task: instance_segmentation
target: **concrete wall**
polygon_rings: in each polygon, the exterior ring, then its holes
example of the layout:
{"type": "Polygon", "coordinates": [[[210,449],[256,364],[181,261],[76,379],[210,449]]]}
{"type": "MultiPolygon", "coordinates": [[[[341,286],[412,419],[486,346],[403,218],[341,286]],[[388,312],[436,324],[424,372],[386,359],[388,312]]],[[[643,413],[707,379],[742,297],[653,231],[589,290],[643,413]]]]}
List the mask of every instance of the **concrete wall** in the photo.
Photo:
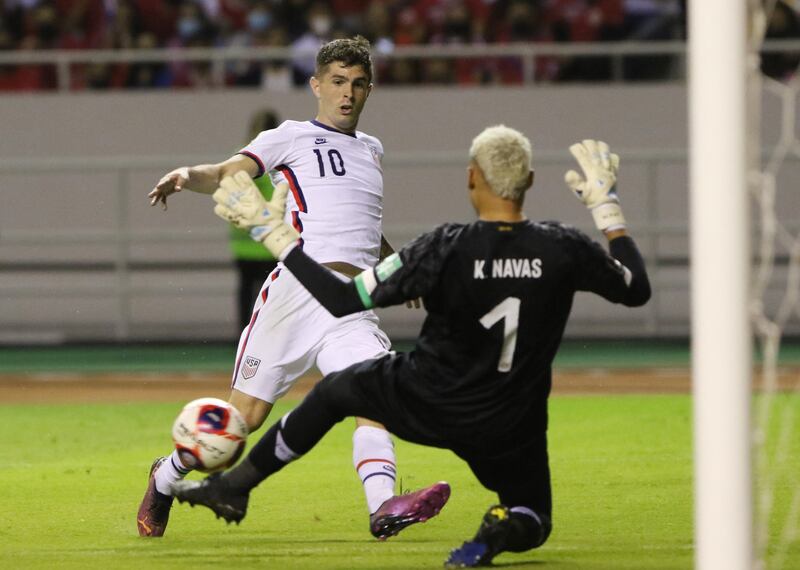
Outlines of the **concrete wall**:
{"type": "MultiPolygon", "coordinates": [[[[244,144],[250,114],[264,106],[274,108],[283,118],[312,119],[316,103],[308,91],[279,94],[245,91],[0,96],[0,317],[0,341],[79,339],[229,338],[236,334],[233,297],[236,277],[229,263],[225,226],[212,215],[208,197],[185,194],[172,199],[167,213],[148,207],[145,195],[164,171],[183,162],[226,158],[244,144]],[[139,165],[123,171],[97,159],[132,160],[139,165]]],[[[622,310],[583,295],[578,298],[569,335],[684,335],[688,333],[687,238],[687,175],[684,157],[687,140],[685,88],[679,85],[588,87],[375,89],[359,127],[381,138],[387,151],[384,233],[397,245],[442,221],[473,219],[465,194],[465,155],[472,137],[488,124],[503,123],[519,128],[532,138],[538,160],[536,185],[525,206],[530,218],[562,219],[591,231],[590,218],[564,187],[561,176],[570,162],[567,146],[585,137],[604,138],[624,155],[620,188],[625,211],[651,264],[658,292],[649,308],[622,310]],[[436,159],[449,152],[450,160],[436,159]]],[[[399,308],[381,312],[386,330],[396,337],[414,336],[423,315],[399,308]]],[[[778,120],[773,105],[766,106],[765,133],[777,133],[778,120]]],[[[798,201],[790,196],[786,211],[800,212],[798,201]]],[[[799,174],[796,163],[782,175],[793,179],[799,174]]]]}

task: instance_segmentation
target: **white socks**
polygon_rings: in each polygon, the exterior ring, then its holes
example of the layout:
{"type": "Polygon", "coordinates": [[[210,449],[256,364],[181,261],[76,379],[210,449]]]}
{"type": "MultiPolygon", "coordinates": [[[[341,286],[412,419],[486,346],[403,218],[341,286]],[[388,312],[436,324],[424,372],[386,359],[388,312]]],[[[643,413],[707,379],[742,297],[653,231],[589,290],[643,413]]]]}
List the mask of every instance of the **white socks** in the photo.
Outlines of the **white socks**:
{"type": "Polygon", "coordinates": [[[394,488],[396,476],[396,466],[393,442],[386,430],[370,426],[361,426],[356,428],[353,437],[353,461],[354,465],[363,485],[370,514],[374,513],[385,501],[394,496],[394,488]]]}
{"type": "Polygon", "coordinates": [[[161,465],[157,470],[154,476],[156,490],[165,495],[172,495],[171,488],[172,483],[184,478],[191,470],[183,465],[179,457],[177,450],[173,450],[172,454],[161,465]]]}
{"type": "MultiPolygon", "coordinates": [[[[386,430],[370,426],[359,426],[353,434],[353,463],[363,485],[369,512],[374,513],[385,501],[394,496],[394,490],[396,475],[396,463],[393,442],[386,430]]],[[[184,478],[191,470],[183,465],[175,449],[154,475],[157,492],[171,496],[171,484],[184,478]]]]}

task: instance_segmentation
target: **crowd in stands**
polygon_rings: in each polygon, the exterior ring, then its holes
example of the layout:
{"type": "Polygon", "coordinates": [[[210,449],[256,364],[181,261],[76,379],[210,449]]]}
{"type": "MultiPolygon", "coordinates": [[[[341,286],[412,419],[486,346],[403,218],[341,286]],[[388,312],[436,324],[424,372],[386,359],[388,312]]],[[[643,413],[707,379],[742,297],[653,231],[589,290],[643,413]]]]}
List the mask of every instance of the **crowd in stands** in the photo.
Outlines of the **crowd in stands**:
{"type": "MultiPolygon", "coordinates": [[[[164,0],[4,0],[0,14],[0,54],[16,50],[130,50],[160,48],[247,46],[289,46],[296,54],[308,53],[330,39],[361,34],[369,39],[378,55],[406,45],[499,44],[515,42],[587,42],[668,40],[685,38],[685,0],[164,0]]],[[[313,68],[313,57],[298,55],[282,62],[240,61],[227,63],[221,78],[208,63],[99,63],[72,65],[70,89],[199,87],[215,85],[256,86],[282,91],[305,83],[313,68]]],[[[378,59],[377,80],[384,84],[516,84],[523,80],[520,58],[498,57],[475,59],[378,59]]],[[[536,81],[599,81],[611,78],[611,59],[595,57],[537,57],[534,68],[536,81]]],[[[0,65],[0,90],[35,90],[56,88],[56,72],[53,65],[0,65]]],[[[671,57],[625,57],[624,78],[633,80],[666,78],[670,73],[671,57]]]]}

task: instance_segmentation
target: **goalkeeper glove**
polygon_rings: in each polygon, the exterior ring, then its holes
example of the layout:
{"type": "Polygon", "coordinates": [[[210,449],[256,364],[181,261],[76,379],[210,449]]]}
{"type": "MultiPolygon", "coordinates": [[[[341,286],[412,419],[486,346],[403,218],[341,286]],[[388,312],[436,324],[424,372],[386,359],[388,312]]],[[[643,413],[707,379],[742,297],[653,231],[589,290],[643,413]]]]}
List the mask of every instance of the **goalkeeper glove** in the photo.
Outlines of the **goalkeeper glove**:
{"type": "Polygon", "coordinates": [[[577,161],[583,171],[585,178],[572,169],[565,174],[565,181],[567,185],[584,205],[590,209],[596,225],[601,231],[610,231],[625,228],[625,220],[623,216],[616,190],[616,178],[620,160],[618,155],[611,153],[609,147],[605,142],[588,139],[570,146],[570,151],[577,161]]]}
{"type": "Polygon", "coordinates": [[[299,233],[283,221],[288,185],[284,181],[275,186],[271,201],[267,202],[246,172],[240,171],[231,176],[227,176],[221,180],[220,187],[211,195],[216,203],[214,210],[216,215],[242,229],[249,231],[251,238],[262,243],[273,255],[282,260],[299,238],[299,233]]]}

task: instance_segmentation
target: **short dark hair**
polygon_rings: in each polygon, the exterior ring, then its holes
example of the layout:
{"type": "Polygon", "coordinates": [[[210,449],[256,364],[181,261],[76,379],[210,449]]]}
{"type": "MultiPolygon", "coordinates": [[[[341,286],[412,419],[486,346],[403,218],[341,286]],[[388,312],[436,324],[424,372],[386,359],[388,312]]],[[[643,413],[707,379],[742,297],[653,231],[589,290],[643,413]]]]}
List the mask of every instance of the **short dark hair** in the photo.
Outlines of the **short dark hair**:
{"type": "Polygon", "coordinates": [[[372,64],[370,54],[370,42],[365,38],[359,35],[351,39],[337,39],[329,42],[321,47],[318,52],[316,58],[316,66],[315,75],[320,76],[328,65],[334,62],[340,62],[346,67],[360,65],[366,73],[370,82],[372,82],[372,64]]]}

